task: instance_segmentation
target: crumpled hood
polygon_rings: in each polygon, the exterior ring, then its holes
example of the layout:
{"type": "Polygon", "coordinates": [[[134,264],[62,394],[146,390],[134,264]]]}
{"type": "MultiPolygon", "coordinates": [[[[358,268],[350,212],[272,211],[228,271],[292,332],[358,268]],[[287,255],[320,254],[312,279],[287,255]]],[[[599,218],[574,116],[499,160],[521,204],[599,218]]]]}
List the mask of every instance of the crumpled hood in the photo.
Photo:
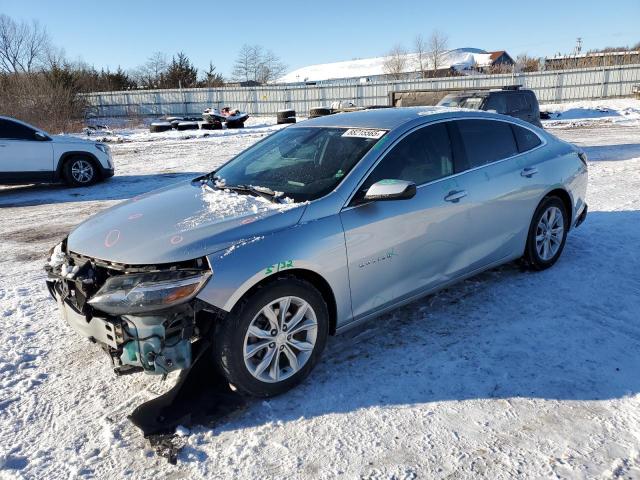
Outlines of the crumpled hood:
{"type": "Polygon", "coordinates": [[[273,203],[266,199],[212,188],[197,181],[180,183],[131,199],[92,217],[74,229],[69,236],[67,244],[70,251],[103,260],[134,265],[168,263],[194,259],[223,249],[238,241],[244,241],[295,225],[301,217],[306,205],[299,203],[273,203]]]}

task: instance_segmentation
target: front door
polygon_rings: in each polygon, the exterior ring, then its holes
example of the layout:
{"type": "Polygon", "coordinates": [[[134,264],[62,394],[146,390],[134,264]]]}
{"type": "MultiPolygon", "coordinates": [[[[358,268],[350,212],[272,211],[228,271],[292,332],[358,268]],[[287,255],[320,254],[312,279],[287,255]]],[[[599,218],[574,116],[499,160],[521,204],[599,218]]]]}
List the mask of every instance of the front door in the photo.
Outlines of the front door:
{"type": "Polygon", "coordinates": [[[341,213],[346,243],[354,320],[449,281],[460,269],[467,243],[465,234],[470,205],[465,197],[455,175],[453,150],[446,123],[439,123],[418,129],[407,135],[391,149],[371,172],[352,201],[341,213]],[[369,186],[382,179],[396,179],[412,181],[418,185],[416,196],[407,200],[382,201],[358,204],[369,186]]]}

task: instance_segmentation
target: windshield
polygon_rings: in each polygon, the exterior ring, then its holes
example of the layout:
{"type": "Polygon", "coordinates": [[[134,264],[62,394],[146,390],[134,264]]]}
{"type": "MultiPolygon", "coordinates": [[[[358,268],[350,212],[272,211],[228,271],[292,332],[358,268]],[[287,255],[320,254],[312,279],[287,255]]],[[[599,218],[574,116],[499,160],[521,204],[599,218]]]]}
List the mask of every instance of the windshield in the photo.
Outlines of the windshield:
{"type": "Polygon", "coordinates": [[[367,129],[300,127],[288,127],[270,136],[246,150],[214,173],[219,187],[249,186],[272,190],[296,201],[307,201],[322,197],[334,189],[355,165],[387,131],[367,129]]]}
{"type": "Polygon", "coordinates": [[[438,104],[438,106],[455,107],[473,109],[480,109],[484,98],[475,96],[451,96],[447,95],[438,104]]]}

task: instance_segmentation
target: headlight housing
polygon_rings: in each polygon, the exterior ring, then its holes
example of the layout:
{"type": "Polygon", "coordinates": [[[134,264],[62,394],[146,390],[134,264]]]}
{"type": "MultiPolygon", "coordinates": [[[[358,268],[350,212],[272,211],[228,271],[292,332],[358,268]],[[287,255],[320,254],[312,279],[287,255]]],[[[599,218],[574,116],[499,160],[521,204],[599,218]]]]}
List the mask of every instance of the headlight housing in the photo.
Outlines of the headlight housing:
{"type": "Polygon", "coordinates": [[[113,315],[134,314],[156,311],[172,307],[186,302],[195,297],[211,276],[211,271],[175,270],[176,271],[157,272],[138,274],[127,274],[110,277],[105,283],[88,302],[92,307],[113,315]]]}
{"type": "Polygon", "coordinates": [[[105,154],[109,155],[109,149],[108,145],[101,143],[96,143],[94,144],[96,148],[105,154]]]}

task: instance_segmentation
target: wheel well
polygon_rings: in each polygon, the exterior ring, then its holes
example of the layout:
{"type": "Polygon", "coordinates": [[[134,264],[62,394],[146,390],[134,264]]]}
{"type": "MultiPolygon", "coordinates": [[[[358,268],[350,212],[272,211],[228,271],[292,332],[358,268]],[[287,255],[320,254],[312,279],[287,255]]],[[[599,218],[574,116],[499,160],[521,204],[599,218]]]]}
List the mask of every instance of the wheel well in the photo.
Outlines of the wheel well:
{"type": "Polygon", "coordinates": [[[329,334],[334,335],[336,331],[337,319],[337,307],[335,297],[331,288],[327,281],[320,275],[312,271],[304,269],[287,269],[287,270],[271,276],[262,280],[250,288],[236,303],[236,306],[240,304],[242,300],[253,293],[259,288],[283,278],[295,278],[304,280],[313,285],[321,294],[327,305],[329,316],[329,334]]]}
{"type": "Polygon", "coordinates": [[[56,174],[58,178],[63,178],[64,172],[65,164],[72,159],[78,157],[84,157],[91,162],[99,179],[102,175],[100,163],[94,155],[88,152],[78,151],[73,152],[66,152],[62,154],[59,161],[56,174]]]}
{"type": "Polygon", "coordinates": [[[565,189],[556,189],[549,192],[545,197],[545,198],[553,196],[558,197],[564,204],[565,208],[569,215],[569,229],[572,223],[573,217],[573,208],[571,198],[565,189]]]}

